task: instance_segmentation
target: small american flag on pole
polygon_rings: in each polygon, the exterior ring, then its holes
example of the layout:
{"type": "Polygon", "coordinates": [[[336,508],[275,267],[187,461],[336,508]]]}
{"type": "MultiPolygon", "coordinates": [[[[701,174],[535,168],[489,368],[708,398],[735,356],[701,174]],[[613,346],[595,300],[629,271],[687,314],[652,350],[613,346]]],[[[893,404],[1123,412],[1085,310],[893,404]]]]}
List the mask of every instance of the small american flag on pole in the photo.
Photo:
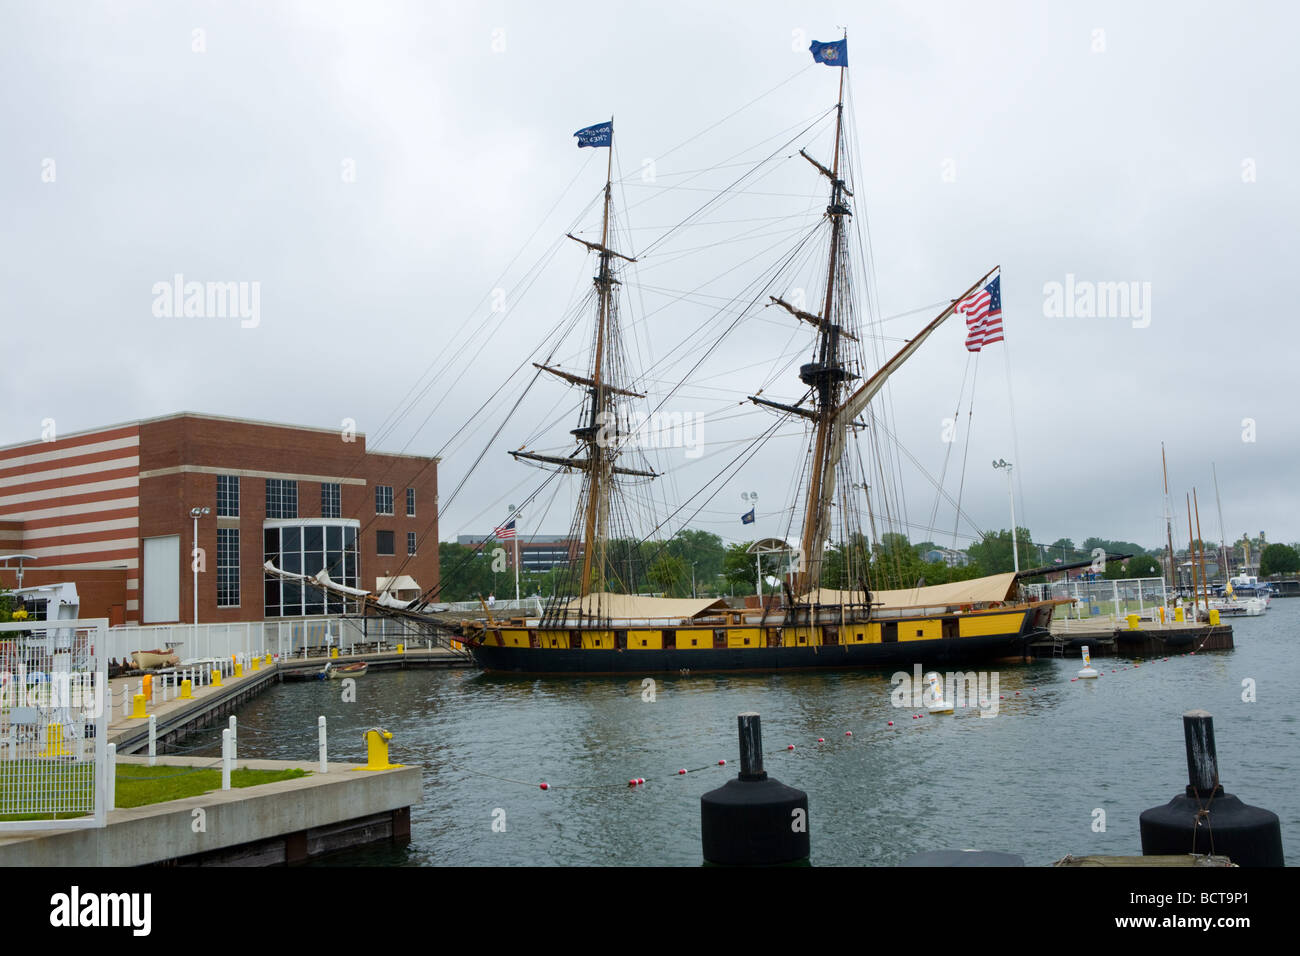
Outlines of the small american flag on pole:
{"type": "Polygon", "coordinates": [[[972,352],[979,352],[984,345],[1004,340],[1001,313],[1000,274],[993,277],[985,286],[957,304],[956,311],[965,316],[968,329],[966,348],[972,352]]]}
{"type": "Polygon", "coordinates": [[[494,528],[494,534],[500,540],[516,538],[516,521],[512,519],[504,525],[494,528]]]}

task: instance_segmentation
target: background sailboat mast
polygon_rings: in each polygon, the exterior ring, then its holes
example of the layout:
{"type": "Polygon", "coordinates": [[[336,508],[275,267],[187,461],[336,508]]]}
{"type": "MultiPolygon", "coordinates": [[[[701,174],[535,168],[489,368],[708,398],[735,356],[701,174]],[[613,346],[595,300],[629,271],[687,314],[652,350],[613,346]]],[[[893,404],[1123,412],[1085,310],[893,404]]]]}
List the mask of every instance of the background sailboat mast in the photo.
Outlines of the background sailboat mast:
{"type": "Polygon", "coordinates": [[[1172,518],[1167,475],[1167,466],[1164,446],[1162,442],[1162,469],[1164,477],[1165,509],[1167,532],[1167,562],[1171,588],[1176,588],[1178,584],[1175,573],[1174,556],[1174,551],[1172,543],[1172,518]]]}
{"type": "Polygon", "coordinates": [[[842,229],[842,217],[849,212],[843,204],[843,183],[839,176],[843,107],[844,68],[840,73],[834,155],[831,172],[831,201],[828,211],[831,221],[831,237],[826,290],[819,329],[817,362],[804,366],[800,372],[800,379],[816,390],[816,433],[801,542],[802,572],[798,577],[797,593],[803,594],[819,586],[822,560],[822,543],[828,536],[829,509],[823,500],[822,489],[829,456],[830,432],[839,404],[839,387],[846,375],[838,356],[839,326],[831,322],[835,298],[835,282],[842,229]]]}
{"type": "Polygon", "coordinates": [[[614,410],[610,406],[612,395],[605,387],[603,375],[605,337],[612,283],[609,242],[609,226],[612,186],[613,120],[612,116],[603,213],[599,271],[595,281],[598,294],[598,321],[592,383],[591,421],[586,431],[589,448],[588,463],[588,488],[584,532],[583,569],[579,592],[581,596],[605,590],[605,544],[608,535],[610,463],[601,445],[602,424],[611,427],[614,423],[614,410]],[[594,580],[592,572],[593,561],[595,566],[594,580]]]}

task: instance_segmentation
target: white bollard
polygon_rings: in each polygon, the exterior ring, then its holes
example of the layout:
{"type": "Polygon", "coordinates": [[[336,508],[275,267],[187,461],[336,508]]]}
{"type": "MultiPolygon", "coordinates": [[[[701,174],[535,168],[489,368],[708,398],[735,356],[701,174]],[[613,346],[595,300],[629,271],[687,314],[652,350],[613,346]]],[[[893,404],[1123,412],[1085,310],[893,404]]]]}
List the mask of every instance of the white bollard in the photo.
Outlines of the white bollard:
{"type": "Polygon", "coordinates": [[[160,686],[164,678],[159,674],[158,679],[151,681],[150,689],[151,705],[157,706],[160,690],[160,686]]]}
{"type": "Polygon", "coordinates": [[[327,773],[327,733],[326,716],[318,716],[319,765],[319,773],[327,773]]]}
{"type": "Polygon", "coordinates": [[[156,766],[156,714],[150,714],[148,720],[148,750],[149,766],[156,766]]]}
{"type": "Polygon", "coordinates": [[[231,732],[226,728],[222,733],[222,790],[230,790],[230,780],[232,767],[231,740],[231,732]]]}
{"type": "Polygon", "coordinates": [[[107,773],[106,810],[115,810],[116,750],[116,743],[109,742],[106,747],[107,773]]]}
{"type": "Polygon", "coordinates": [[[123,717],[125,718],[129,717],[131,713],[129,687],[124,685],[122,689],[122,701],[123,717]]]}
{"type": "Polygon", "coordinates": [[[229,730],[231,750],[233,759],[237,750],[237,716],[231,715],[229,719],[229,730]]]}

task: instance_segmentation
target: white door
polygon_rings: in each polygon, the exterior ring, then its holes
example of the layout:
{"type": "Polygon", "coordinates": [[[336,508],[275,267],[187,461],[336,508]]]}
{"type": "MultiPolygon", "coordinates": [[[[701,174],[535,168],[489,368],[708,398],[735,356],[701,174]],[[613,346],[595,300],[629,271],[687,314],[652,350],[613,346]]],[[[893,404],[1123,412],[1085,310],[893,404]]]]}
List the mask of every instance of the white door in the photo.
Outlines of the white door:
{"type": "Polygon", "coordinates": [[[144,538],[143,567],[142,624],[179,622],[180,576],[180,535],[144,538]]]}

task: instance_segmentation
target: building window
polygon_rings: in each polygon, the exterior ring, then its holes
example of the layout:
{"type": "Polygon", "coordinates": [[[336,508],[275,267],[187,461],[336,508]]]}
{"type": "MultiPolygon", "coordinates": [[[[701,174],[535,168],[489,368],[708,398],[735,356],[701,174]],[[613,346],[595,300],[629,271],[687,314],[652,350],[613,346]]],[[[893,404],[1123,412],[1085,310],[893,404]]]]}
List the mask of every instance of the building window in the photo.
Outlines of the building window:
{"type": "Polygon", "coordinates": [[[217,475],[217,517],[239,517],[239,476],[217,475]]]}
{"type": "MultiPolygon", "coordinates": [[[[333,582],[357,588],[359,571],[357,522],[344,520],[304,519],[301,523],[264,528],[264,559],[281,570],[313,576],[325,570],[333,582]]],[[[325,592],[322,588],[268,574],[264,579],[265,616],[269,618],[344,613],[347,609],[342,595],[325,592]]]]}
{"type": "Polygon", "coordinates": [[[395,554],[394,547],[394,531],[376,530],[376,551],[378,555],[391,556],[395,554]]]}
{"type": "Polygon", "coordinates": [[[407,544],[408,556],[416,555],[416,532],[407,532],[407,544]]]}
{"type": "Polygon", "coordinates": [[[217,607],[238,607],[240,603],[239,558],[239,532],[237,528],[217,528],[217,607]]]}
{"type": "Polygon", "coordinates": [[[410,517],[415,515],[415,490],[412,488],[406,488],[406,515],[410,517]]]}
{"type": "Polygon", "coordinates": [[[297,482],[293,480],[281,479],[266,479],[266,518],[273,519],[298,518],[297,482]]]}
{"type": "Polygon", "coordinates": [[[341,518],[341,485],[336,483],[321,483],[321,512],[323,518],[341,518]]]}
{"type": "Polygon", "coordinates": [[[393,488],[390,486],[375,486],[375,506],[377,515],[393,515],[394,511],[393,488]]]}

